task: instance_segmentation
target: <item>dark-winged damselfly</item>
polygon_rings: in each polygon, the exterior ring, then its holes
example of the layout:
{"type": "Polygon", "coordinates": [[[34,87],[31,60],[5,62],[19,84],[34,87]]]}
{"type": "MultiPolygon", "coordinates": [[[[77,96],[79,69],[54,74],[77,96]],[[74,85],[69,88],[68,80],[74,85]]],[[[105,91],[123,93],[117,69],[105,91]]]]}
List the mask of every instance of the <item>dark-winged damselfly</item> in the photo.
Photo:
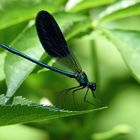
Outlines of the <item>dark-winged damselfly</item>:
{"type": "Polygon", "coordinates": [[[89,90],[90,89],[94,97],[95,97],[94,92],[96,89],[96,83],[92,82],[89,82],[88,78],[84,71],[81,68],[77,60],[69,48],[59,27],[55,20],[51,14],[45,11],[40,11],[37,16],[36,19],[36,27],[39,39],[44,49],[48,54],[56,59],[64,65],[72,70],[72,72],[70,72],[64,71],[58,68],[57,68],[36,60],[14,49],[4,44],[0,44],[0,46],[13,53],[26,59],[41,66],[51,70],[75,79],[79,82],[79,85],[65,90],[67,91],[67,92],[72,90],[73,96],[74,98],[74,93],[79,90],[82,89],[87,88],[86,95],[85,93],[84,100],[85,102],[89,102],[87,101],[86,100],[87,94],[89,90]]]}

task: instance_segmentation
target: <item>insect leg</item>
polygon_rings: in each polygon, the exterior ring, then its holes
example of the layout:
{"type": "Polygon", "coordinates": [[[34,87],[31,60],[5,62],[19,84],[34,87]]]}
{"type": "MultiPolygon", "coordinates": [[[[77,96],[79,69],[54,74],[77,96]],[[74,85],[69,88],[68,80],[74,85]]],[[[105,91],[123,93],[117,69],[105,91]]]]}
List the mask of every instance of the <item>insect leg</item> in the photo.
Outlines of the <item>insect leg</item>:
{"type": "MultiPolygon", "coordinates": [[[[80,86],[81,85],[77,86],[65,89],[61,91],[59,95],[60,95],[58,101],[60,106],[61,103],[62,105],[62,101],[64,103],[65,101],[65,99],[66,93],[70,92],[72,90],[76,89],[80,87],[80,86]],[[64,95],[62,99],[62,97],[63,93],[64,95]]],[[[64,104],[61,106],[62,107],[64,107],[64,104]]]]}
{"type": "Polygon", "coordinates": [[[75,96],[74,96],[76,91],[80,90],[86,87],[81,86],[83,87],[79,86],[78,88],[72,91],[73,95],[74,106],[76,107],[75,96]]]}
{"type": "MultiPolygon", "coordinates": [[[[89,103],[87,104],[95,105],[87,100],[86,99],[89,89],[88,87],[86,93],[84,97],[84,102],[89,103]]],[[[92,93],[94,97],[94,93],[92,91],[92,93]]]]}

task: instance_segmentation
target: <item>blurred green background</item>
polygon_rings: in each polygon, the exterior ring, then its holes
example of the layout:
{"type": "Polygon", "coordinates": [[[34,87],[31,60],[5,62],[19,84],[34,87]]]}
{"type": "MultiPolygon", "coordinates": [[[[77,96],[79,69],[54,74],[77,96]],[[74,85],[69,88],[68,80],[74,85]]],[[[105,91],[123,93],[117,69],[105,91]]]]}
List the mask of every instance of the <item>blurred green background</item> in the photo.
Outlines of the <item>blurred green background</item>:
{"type": "MultiPolygon", "coordinates": [[[[97,85],[97,89],[95,93],[96,99],[93,98],[91,93],[88,94],[88,99],[96,105],[94,106],[84,103],[83,99],[86,90],[80,91],[76,94],[76,101],[78,109],[81,110],[96,108],[97,102],[108,107],[107,109],[87,114],[65,118],[61,118],[40,123],[34,123],[23,125],[15,125],[0,127],[0,140],[60,140],[140,140],[140,93],[139,76],[140,70],[138,66],[140,60],[131,61],[129,59],[133,53],[127,52],[128,48],[123,49],[124,46],[120,44],[120,48],[112,41],[113,39],[108,37],[105,32],[115,29],[121,32],[122,40],[122,44],[131,41],[132,45],[129,43],[130,47],[137,47],[136,51],[139,57],[140,55],[139,51],[140,29],[139,27],[140,23],[140,4],[138,0],[55,0],[54,1],[48,0],[0,0],[0,42],[8,45],[33,57],[51,65],[57,66],[47,55],[43,55],[43,50],[39,42],[34,25],[34,21],[37,13],[41,10],[49,11],[55,17],[63,32],[69,46],[77,57],[83,69],[87,74],[90,80],[91,81],[95,81],[97,85]],[[134,35],[130,36],[126,31],[132,31],[134,35]],[[135,61],[137,65],[133,65],[135,61]],[[126,38],[126,42],[123,39],[126,38]]],[[[7,92],[8,95],[14,94],[25,97],[37,103],[45,103],[48,99],[54,106],[59,106],[58,98],[60,98],[59,92],[63,89],[71,87],[78,84],[75,80],[66,77],[51,71],[42,69],[41,67],[32,65],[32,67],[30,61],[26,68],[24,64],[28,62],[12,54],[8,53],[4,49],[0,48],[0,94],[4,94],[7,92]],[[15,73],[19,71],[19,75],[15,73]]],[[[66,96],[66,100],[64,103],[64,108],[74,110],[72,96],[70,93],[66,96]]]]}

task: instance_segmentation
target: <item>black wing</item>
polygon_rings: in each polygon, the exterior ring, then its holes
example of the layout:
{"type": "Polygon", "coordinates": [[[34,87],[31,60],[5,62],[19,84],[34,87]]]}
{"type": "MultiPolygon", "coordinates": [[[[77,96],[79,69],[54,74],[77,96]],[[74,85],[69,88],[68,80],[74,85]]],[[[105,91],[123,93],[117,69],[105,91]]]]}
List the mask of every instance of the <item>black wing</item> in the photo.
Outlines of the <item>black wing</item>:
{"type": "Polygon", "coordinates": [[[81,68],[78,62],[75,58],[74,56],[69,49],[62,33],[57,23],[53,17],[52,15],[45,11],[40,11],[37,16],[36,21],[36,27],[39,38],[42,45],[45,50],[50,56],[54,57],[62,64],[66,66],[74,71],[78,71],[82,69],[81,68]]]}

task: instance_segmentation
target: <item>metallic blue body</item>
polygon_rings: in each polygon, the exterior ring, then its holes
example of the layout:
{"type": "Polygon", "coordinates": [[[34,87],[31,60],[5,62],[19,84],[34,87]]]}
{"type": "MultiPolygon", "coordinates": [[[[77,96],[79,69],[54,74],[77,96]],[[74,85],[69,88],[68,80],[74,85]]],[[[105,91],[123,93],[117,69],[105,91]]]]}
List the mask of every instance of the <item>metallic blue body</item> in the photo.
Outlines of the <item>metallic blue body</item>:
{"type": "Polygon", "coordinates": [[[73,78],[75,77],[75,73],[67,72],[64,71],[57,68],[53,67],[41,62],[34,59],[22,53],[17,51],[18,50],[15,50],[12,48],[4,44],[0,44],[0,46],[9,51],[10,52],[11,52],[24,58],[33,62],[34,63],[35,63],[41,66],[51,70],[59,73],[67,76],[73,78]]]}

